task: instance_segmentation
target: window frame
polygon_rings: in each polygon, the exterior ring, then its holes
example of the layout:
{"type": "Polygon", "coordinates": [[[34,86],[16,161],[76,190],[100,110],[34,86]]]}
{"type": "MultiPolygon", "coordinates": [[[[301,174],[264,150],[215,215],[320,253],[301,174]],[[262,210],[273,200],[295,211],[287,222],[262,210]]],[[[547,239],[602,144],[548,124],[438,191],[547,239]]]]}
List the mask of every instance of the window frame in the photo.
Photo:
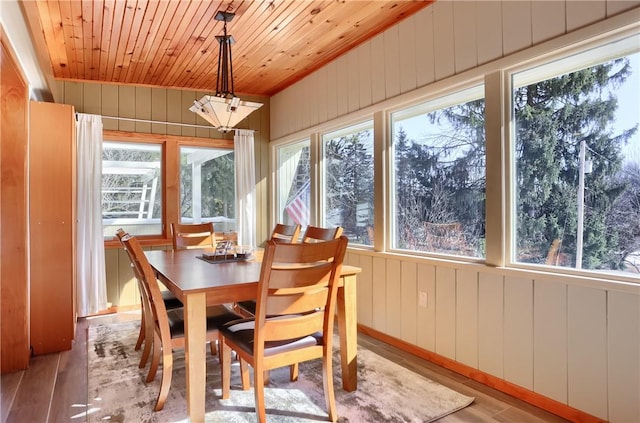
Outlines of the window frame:
{"type": "MultiPolygon", "coordinates": [[[[512,96],[517,74],[536,75],[536,68],[543,69],[542,75],[537,74],[536,80],[540,81],[556,77],[560,75],[600,64],[614,58],[636,53],[640,53],[640,46],[633,49],[607,49],[608,45],[618,44],[631,37],[640,38],[640,31],[637,27],[624,30],[615,30],[601,37],[593,37],[579,43],[569,44],[563,48],[556,49],[552,53],[520,61],[511,66],[505,67],[501,73],[503,92],[501,93],[502,117],[504,124],[504,167],[505,171],[504,188],[505,205],[504,206],[505,224],[503,236],[503,266],[509,268],[579,277],[595,278],[621,282],[629,282],[637,284],[638,274],[627,272],[617,272],[609,270],[600,270],[517,262],[517,228],[516,205],[517,195],[515,150],[516,146],[516,127],[512,96]],[[595,57],[591,54],[594,50],[603,53],[595,57]],[[553,62],[559,63],[554,71],[553,62]]],[[[522,81],[518,86],[534,82],[521,75],[522,81]]]]}
{"type": "MultiPolygon", "coordinates": [[[[171,245],[170,222],[178,222],[180,218],[180,181],[180,146],[215,148],[234,150],[234,139],[216,139],[170,135],[141,133],[110,130],[103,130],[103,141],[114,142],[144,144],[153,144],[161,146],[162,201],[162,215],[161,219],[162,233],[151,235],[140,235],[139,238],[142,245],[149,246],[156,246],[171,245]]],[[[105,237],[105,248],[119,248],[120,244],[116,237],[109,238],[105,237]]]]}
{"type": "MultiPolygon", "coordinates": [[[[318,141],[319,156],[318,175],[319,187],[318,191],[317,214],[320,226],[325,226],[327,217],[326,208],[326,169],[327,165],[325,159],[326,142],[332,139],[352,134],[366,130],[371,130],[372,152],[372,164],[375,178],[375,161],[376,157],[375,138],[375,123],[373,117],[369,117],[347,125],[343,125],[335,129],[323,131],[317,135],[318,141]],[[331,139],[326,138],[331,137],[331,139]]],[[[365,249],[373,249],[374,244],[363,244],[350,241],[350,245],[365,249]]],[[[375,227],[375,194],[374,197],[374,206],[373,213],[374,219],[373,230],[375,227]]]]}

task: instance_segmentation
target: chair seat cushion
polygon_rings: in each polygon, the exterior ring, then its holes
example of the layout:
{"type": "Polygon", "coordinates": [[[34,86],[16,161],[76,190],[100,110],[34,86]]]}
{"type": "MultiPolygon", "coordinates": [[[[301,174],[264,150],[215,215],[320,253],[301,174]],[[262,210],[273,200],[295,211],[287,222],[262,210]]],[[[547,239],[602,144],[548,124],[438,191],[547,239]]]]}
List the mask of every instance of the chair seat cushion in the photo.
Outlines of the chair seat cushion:
{"type": "MultiPolygon", "coordinates": [[[[232,321],[225,324],[220,327],[220,331],[225,337],[234,341],[240,348],[249,353],[253,353],[254,341],[254,331],[255,323],[254,319],[243,319],[232,321]]],[[[318,332],[301,338],[296,338],[288,340],[272,341],[265,342],[265,356],[276,354],[309,346],[318,345],[322,345],[322,332],[318,332]]]]}
{"type": "MultiPolygon", "coordinates": [[[[226,323],[241,319],[242,317],[230,311],[225,305],[207,306],[207,331],[216,330],[218,329],[226,323]]],[[[184,336],[184,308],[167,310],[170,331],[172,337],[184,336]]]]}
{"type": "Polygon", "coordinates": [[[172,292],[165,290],[161,291],[165,307],[167,310],[179,308],[182,308],[183,306],[182,302],[177,298],[175,296],[172,292]]]}

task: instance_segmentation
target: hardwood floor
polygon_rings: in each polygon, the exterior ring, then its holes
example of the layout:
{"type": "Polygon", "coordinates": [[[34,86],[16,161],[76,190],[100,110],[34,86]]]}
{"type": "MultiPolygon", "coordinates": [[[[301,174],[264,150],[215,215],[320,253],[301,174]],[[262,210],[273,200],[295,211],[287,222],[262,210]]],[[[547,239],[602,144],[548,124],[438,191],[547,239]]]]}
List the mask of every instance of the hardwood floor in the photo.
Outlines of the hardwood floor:
{"type": "MultiPolygon", "coordinates": [[[[120,313],[111,315],[79,320],[77,327],[76,339],[72,350],[59,353],[33,357],[28,370],[1,376],[0,397],[0,422],[21,423],[27,422],[31,423],[86,422],[87,386],[87,333],[89,325],[139,319],[139,313],[120,313]]],[[[566,422],[566,420],[474,381],[365,335],[359,334],[359,344],[413,371],[463,394],[475,397],[474,403],[464,409],[443,418],[438,422],[447,423],[474,422],[516,422],[523,423],[566,422]]]]}

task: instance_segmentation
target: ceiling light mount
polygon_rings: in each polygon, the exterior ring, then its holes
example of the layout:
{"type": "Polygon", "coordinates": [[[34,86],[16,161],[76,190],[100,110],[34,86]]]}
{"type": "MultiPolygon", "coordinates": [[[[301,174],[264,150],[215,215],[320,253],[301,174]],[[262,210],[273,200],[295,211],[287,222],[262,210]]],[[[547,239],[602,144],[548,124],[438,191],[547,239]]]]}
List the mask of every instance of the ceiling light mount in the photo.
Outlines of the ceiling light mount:
{"type": "Polygon", "coordinates": [[[231,46],[235,41],[232,36],[227,33],[227,23],[234,19],[235,14],[231,12],[218,11],[214,19],[224,22],[223,35],[215,36],[219,44],[218,69],[215,95],[204,95],[201,100],[196,100],[190,110],[205,119],[220,131],[225,133],[232,129],[252,112],[261,107],[261,103],[242,101],[235,95],[234,88],[231,46]]]}

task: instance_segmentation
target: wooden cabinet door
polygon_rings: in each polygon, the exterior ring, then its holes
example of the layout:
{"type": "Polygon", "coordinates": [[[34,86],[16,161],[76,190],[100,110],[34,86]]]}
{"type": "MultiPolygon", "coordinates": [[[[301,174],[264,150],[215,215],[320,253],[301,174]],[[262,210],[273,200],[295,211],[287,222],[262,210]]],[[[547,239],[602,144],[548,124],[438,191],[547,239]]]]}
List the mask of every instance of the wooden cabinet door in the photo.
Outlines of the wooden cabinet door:
{"type": "Polygon", "coordinates": [[[37,102],[31,101],[30,106],[29,188],[30,192],[30,294],[31,344],[35,355],[70,349],[75,333],[75,181],[75,116],[73,106],[61,104],[37,102]]]}

